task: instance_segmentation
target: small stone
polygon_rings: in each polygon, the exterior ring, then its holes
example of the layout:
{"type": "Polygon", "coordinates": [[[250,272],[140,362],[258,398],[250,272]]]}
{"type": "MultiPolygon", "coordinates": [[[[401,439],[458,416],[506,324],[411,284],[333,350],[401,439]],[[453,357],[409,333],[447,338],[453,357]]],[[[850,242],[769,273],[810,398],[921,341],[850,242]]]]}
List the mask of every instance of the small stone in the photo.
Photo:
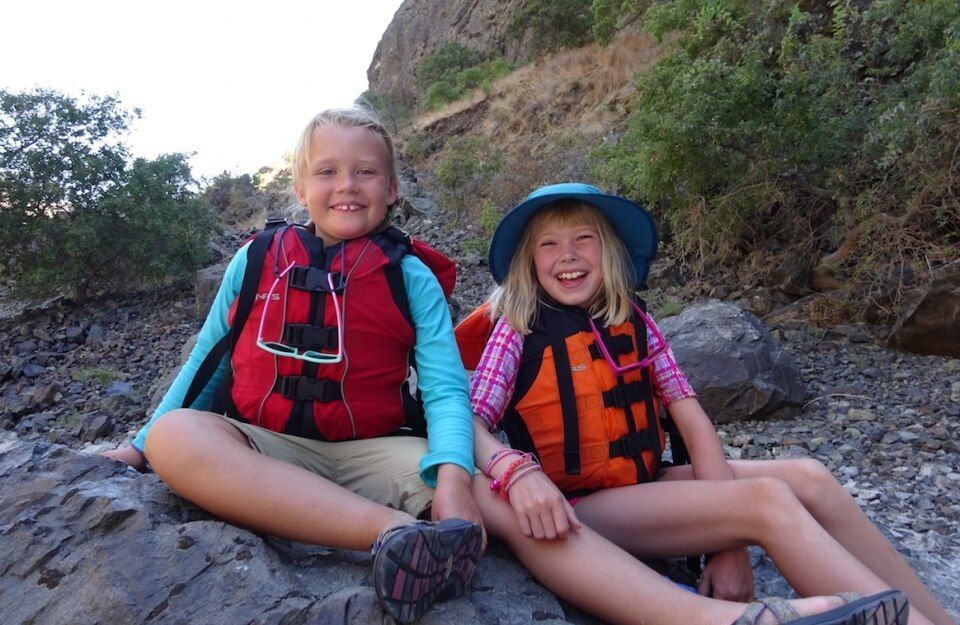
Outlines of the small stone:
{"type": "Polygon", "coordinates": [[[908,431],[901,431],[897,434],[899,437],[900,441],[905,442],[911,442],[916,440],[920,438],[918,434],[908,431]]]}
{"type": "Polygon", "coordinates": [[[25,377],[30,378],[34,378],[39,376],[44,373],[45,369],[37,364],[32,363],[28,363],[24,365],[22,372],[25,377]]]}
{"type": "Polygon", "coordinates": [[[849,410],[846,417],[851,421],[872,421],[876,420],[876,415],[868,410],[854,408],[849,410]]]}

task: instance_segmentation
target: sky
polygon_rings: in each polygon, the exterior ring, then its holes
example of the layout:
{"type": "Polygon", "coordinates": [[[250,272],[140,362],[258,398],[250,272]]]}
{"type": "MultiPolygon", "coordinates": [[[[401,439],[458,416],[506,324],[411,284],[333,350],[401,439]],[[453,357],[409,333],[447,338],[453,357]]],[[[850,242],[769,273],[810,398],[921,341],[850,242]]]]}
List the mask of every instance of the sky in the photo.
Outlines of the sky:
{"type": "Polygon", "coordinates": [[[195,177],[211,177],[221,172],[253,173],[262,166],[282,163],[284,154],[292,151],[301,130],[314,114],[328,107],[348,105],[367,88],[366,72],[380,38],[402,0],[273,0],[264,3],[212,0],[117,1],[113,0],[23,0],[3,3],[0,14],[4,26],[0,44],[0,88],[17,92],[37,86],[72,94],[118,95],[124,107],[143,109],[126,141],[135,155],[150,158],[169,152],[193,153],[191,163],[195,177]]]}

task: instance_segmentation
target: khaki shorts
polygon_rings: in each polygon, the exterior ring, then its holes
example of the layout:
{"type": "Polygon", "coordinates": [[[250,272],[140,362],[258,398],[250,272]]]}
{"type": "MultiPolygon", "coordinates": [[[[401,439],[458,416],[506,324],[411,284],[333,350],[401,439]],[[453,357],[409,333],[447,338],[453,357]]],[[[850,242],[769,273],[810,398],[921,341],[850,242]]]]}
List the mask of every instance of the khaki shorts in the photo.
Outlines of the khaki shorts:
{"type": "Polygon", "coordinates": [[[267,456],[301,467],[373,501],[418,517],[431,505],[435,491],[423,482],[419,474],[419,461],[427,452],[426,438],[407,436],[396,436],[335,442],[327,442],[279,433],[221,416],[246,436],[252,448],[267,456]]]}

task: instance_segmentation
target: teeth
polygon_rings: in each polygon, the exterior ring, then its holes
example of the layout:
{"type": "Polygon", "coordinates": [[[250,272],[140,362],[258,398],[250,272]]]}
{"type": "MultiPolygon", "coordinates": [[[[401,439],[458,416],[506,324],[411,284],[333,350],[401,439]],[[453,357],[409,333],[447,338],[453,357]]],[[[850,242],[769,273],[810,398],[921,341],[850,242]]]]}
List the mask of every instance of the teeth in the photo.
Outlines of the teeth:
{"type": "Polygon", "coordinates": [[[350,204],[352,205],[337,205],[332,207],[333,210],[336,210],[350,212],[356,211],[361,209],[362,207],[359,205],[350,204]]]}
{"type": "Polygon", "coordinates": [[[568,272],[562,273],[558,275],[558,279],[563,280],[570,280],[579,278],[585,276],[587,272],[580,271],[575,272],[568,272]]]}

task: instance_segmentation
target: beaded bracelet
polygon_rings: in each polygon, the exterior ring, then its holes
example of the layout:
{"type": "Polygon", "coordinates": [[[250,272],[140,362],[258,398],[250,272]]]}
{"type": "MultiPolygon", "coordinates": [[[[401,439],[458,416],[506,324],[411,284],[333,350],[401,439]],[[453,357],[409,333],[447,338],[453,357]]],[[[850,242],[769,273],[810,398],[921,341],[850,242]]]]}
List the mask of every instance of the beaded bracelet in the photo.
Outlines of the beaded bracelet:
{"type": "Polygon", "coordinates": [[[513,455],[523,455],[523,452],[507,447],[503,447],[496,451],[490,458],[484,466],[482,470],[483,474],[488,477],[492,477],[491,472],[498,462],[504,458],[513,455]]]}
{"type": "Polygon", "coordinates": [[[502,490],[503,499],[509,500],[509,492],[513,485],[522,477],[532,472],[542,470],[541,465],[534,460],[534,461],[524,466],[515,472],[511,477],[512,477],[502,490]]]}
{"type": "Polygon", "coordinates": [[[504,491],[504,489],[514,471],[532,458],[532,454],[521,454],[520,458],[512,462],[501,474],[499,478],[493,480],[490,485],[490,489],[493,491],[499,491],[502,498],[506,498],[504,491]]]}

